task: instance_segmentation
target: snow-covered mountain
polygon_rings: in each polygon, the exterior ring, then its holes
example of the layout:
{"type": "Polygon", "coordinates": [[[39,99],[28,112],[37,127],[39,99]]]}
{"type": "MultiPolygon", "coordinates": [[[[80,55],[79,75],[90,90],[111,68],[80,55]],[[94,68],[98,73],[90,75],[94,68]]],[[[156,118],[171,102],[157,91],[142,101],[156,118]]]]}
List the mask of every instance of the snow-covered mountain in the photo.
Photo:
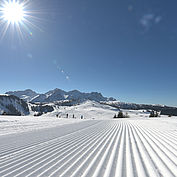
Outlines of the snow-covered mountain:
{"type": "Polygon", "coordinates": [[[86,93],[75,90],[67,92],[63,90],[56,88],[58,89],[51,90],[44,94],[39,94],[33,91],[28,89],[28,90],[23,91],[7,92],[6,94],[14,95],[28,102],[33,102],[33,103],[37,102],[44,103],[48,103],[55,102],[63,100],[70,100],[78,102],[82,102],[87,100],[98,101],[96,102],[105,101],[113,101],[117,100],[113,98],[108,98],[101,95],[103,94],[96,92],[86,93]]]}
{"type": "Polygon", "coordinates": [[[19,97],[19,98],[24,100],[25,101],[29,102],[34,99],[35,99],[36,96],[39,96],[39,94],[34,91],[30,90],[32,89],[26,89],[28,90],[20,91],[12,91],[6,92],[6,94],[11,95],[13,95],[19,97]]]}
{"type": "Polygon", "coordinates": [[[19,98],[13,95],[0,95],[0,115],[4,114],[5,115],[27,115],[29,114],[29,110],[28,105],[26,102],[19,98]]]}
{"type": "Polygon", "coordinates": [[[132,103],[126,103],[115,100],[117,99],[104,97],[101,93],[95,92],[87,93],[81,92],[77,90],[73,90],[68,92],[60,89],[55,89],[43,94],[39,94],[29,89],[24,91],[7,92],[7,94],[16,96],[22,99],[27,102],[29,102],[34,105],[30,108],[33,108],[32,111],[42,113],[52,112],[55,107],[50,105],[50,103],[52,103],[56,106],[71,106],[82,103],[89,100],[94,101],[120,109],[137,110],[146,110],[150,111],[152,110],[159,111],[162,113],[160,114],[168,115],[172,115],[177,116],[177,109],[176,107],[172,107],[161,105],[140,104],[132,103]]]}

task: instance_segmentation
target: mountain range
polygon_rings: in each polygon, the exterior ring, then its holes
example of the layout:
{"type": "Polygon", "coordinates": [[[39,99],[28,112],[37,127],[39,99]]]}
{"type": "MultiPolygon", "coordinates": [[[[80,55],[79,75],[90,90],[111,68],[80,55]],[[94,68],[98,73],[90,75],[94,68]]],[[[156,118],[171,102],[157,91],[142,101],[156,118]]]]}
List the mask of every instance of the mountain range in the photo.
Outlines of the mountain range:
{"type": "Polygon", "coordinates": [[[130,103],[126,103],[118,101],[115,99],[111,97],[110,98],[104,97],[101,93],[95,92],[87,93],[81,92],[77,90],[73,90],[68,92],[57,88],[57,89],[52,90],[47,92],[43,94],[36,93],[35,91],[29,89],[22,91],[10,91],[3,95],[0,95],[0,114],[2,114],[6,113],[9,115],[27,115],[31,113],[37,115],[41,115],[45,113],[51,112],[57,109],[59,109],[58,106],[71,106],[82,103],[89,100],[91,101],[95,101],[102,104],[107,105],[114,107],[118,109],[141,110],[146,110],[150,112],[151,110],[159,111],[164,115],[172,115],[177,116],[177,109],[176,107],[172,107],[161,105],[142,104],[130,103]]]}
{"type": "Polygon", "coordinates": [[[117,100],[111,97],[111,98],[104,97],[101,93],[95,92],[87,93],[81,92],[77,90],[73,90],[68,92],[57,88],[56,89],[49,91],[43,94],[36,93],[35,91],[29,89],[22,91],[12,91],[6,92],[6,94],[11,95],[13,95],[19,97],[19,98],[25,100],[23,101],[34,103],[38,102],[43,103],[49,103],[54,102],[67,100],[81,102],[88,100],[100,102],[103,101],[115,101],[117,100]]]}

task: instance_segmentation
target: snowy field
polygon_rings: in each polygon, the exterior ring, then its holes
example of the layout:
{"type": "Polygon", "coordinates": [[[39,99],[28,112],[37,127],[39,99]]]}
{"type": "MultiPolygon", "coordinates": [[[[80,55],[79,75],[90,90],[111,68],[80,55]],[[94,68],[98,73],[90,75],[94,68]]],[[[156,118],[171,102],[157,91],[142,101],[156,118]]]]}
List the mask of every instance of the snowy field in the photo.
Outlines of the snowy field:
{"type": "Polygon", "coordinates": [[[27,177],[43,176],[80,177],[138,177],[172,177],[177,176],[177,118],[140,118],[100,120],[84,120],[70,119],[48,118],[43,117],[39,118],[25,117],[0,117],[0,176],[6,177],[7,176],[12,177],[16,176],[27,177]]]}
{"type": "MultiPolygon", "coordinates": [[[[48,114],[43,115],[43,117],[56,117],[56,115],[58,115],[63,118],[66,118],[66,114],[68,114],[69,118],[73,118],[73,114],[76,119],[80,119],[82,115],[84,119],[105,119],[103,120],[111,119],[115,116],[114,115],[118,113],[120,111],[116,108],[112,107],[108,105],[104,105],[94,101],[87,101],[79,105],[73,106],[67,107],[69,106],[62,106],[57,109],[51,113],[46,113],[48,114]]],[[[136,111],[134,110],[125,110],[122,112],[128,113],[130,117],[136,118],[143,117],[149,117],[149,113],[145,112],[143,112],[143,110],[136,111]]]]}
{"type": "MultiPolygon", "coordinates": [[[[46,128],[47,129],[53,127],[60,126],[60,125],[62,126],[66,124],[70,124],[79,122],[82,120],[69,119],[59,118],[61,119],[54,117],[43,117],[25,116],[20,117],[14,116],[0,116],[0,136],[2,135],[18,133],[24,132],[33,131],[46,128]]],[[[84,121],[83,119],[82,121],[84,121]]]]}

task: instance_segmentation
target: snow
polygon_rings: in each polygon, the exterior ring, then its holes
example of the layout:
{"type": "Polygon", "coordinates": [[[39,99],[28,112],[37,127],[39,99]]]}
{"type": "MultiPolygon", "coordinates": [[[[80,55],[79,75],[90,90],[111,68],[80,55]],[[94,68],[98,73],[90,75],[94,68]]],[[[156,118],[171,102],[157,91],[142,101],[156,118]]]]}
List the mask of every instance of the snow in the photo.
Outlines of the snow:
{"type": "Polygon", "coordinates": [[[9,94],[0,94],[0,96],[9,96],[9,94]]]}
{"type": "Polygon", "coordinates": [[[30,131],[37,130],[41,129],[54,127],[62,125],[76,123],[81,121],[79,120],[70,119],[65,119],[61,118],[61,119],[54,117],[43,117],[25,116],[0,116],[0,136],[3,135],[18,133],[26,132],[30,131]]]}
{"type": "Polygon", "coordinates": [[[37,96],[39,95],[35,92],[29,89],[26,90],[22,91],[13,91],[7,92],[7,94],[12,95],[14,95],[26,101],[30,101],[36,97],[37,96]]]}
{"type": "Polygon", "coordinates": [[[5,113],[3,112],[10,113],[8,112],[12,113],[16,112],[14,110],[15,108],[15,110],[19,112],[23,115],[25,115],[29,114],[27,107],[27,104],[25,103],[17,97],[16,97],[9,95],[5,94],[7,95],[0,95],[0,114],[5,113]],[[13,109],[11,107],[13,106],[14,109],[13,109]]]}
{"type": "Polygon", "coordinates": [[[159,118],[149,118],[147,113],[142,110],[136,111],[125,110],[130,116],[130,118],[124,119],[113,119],[113,114],[119,112],[115,108],[97,103],[88,101],[80,105],[60,108],[61,114],[64,117],[67,113],[70,115],[75,114],[76,119],[70,118],[56,118],[57,110],[42,117],[34,117],[30,116],[20,117],[0,116],[0,176],[6,176],[10,177],[19,176],[46,176],[77,177],[154,177],[177,177],[177,117],[170,117],[163,116],[159,118]],[[80,115],[84,115],[84,119],[80,120],[80,115]],[[94,116],[95,120],[91,120],[94,116]]]}
{"type": "Polygon", "coordinates": [[[104,105],[94,101],[87,101],[83,103],[78,105],[72,106],[62,106],[56,109],[55,110],[54,112],[43,115],[45,117],[52,117],[57,115],[58,113],[62,118],[66,118],[66,114],[68,114],[70,119],[71,118],[72,118],[74,113],[75,118],[78,119],[80,119],[82,115],[84,119],[112,119],[115,114],[118,113],[119,110],[110,106],[104,105]]]}

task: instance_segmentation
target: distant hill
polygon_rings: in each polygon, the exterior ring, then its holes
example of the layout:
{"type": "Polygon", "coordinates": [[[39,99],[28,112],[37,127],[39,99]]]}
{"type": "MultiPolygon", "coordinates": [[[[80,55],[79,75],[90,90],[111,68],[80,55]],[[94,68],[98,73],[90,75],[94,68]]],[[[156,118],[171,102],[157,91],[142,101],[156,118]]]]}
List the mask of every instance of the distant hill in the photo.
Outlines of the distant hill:
{"type": "Polygon", "coordinates": [[[110,101],[106,102],[102,102],[100,103],[115,107],[116,108],[122,109],[137,110],[145,110],[150,111],[152,110],[156,111],[160,111],[162,115],[166,115],[177,116],[177,107],[174,107],[162,105],[158,105],[144,104],[128,103],[121,102],[117,101],[110,101]]]}

